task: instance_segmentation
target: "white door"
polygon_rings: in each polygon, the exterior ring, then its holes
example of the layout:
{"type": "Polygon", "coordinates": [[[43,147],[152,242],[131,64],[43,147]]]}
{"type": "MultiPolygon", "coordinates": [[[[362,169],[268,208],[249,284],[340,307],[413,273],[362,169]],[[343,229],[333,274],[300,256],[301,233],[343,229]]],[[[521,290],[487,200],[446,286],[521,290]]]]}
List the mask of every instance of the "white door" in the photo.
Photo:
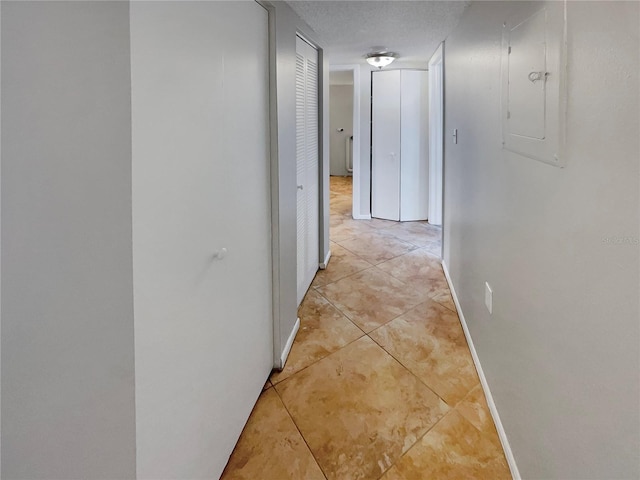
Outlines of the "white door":
{"type": "Polygon", "coordinates": [[[400,221],[407,221],[426,220],[428,213],[428,194],[429,172],[428,151],[429,145],[428,114],[428,72],[421,70],[401,70],[401,155],[400,178],[400,221]]]}
{"type": "Polygon", "coordinates": [[[401,125],[400,70],[373,72],[372,146],[372,217],[398,221],[400,217],[400,158],[401,138],[400,133],[401,125]]]}
{"type": "Polygon", "coordinates": [[[298,305],[302,301],[318,269],[319,263],[319,155],[318,130],[319,126],[318,83],[318,53],[316,49],[298,36],[296,42],[296,151],[297,173],[297,288],[298,305]]]}
{"type": "Polygon", "coordinates": [[[132,101],[134,310],[137,479],[219,478],[273,365],[273,325],[272,321],[269,138],[269,44],[267,11],[255,2],[131,2],[130,13],[132,101]]]}
{"type": "Polygon", "coordinates": [[[373,72],[372,141],[372,216],[383,219],[405,221],[426,220],[428,211],[428,115],[427,72],[418,70],[394,70],[373,72]]]}

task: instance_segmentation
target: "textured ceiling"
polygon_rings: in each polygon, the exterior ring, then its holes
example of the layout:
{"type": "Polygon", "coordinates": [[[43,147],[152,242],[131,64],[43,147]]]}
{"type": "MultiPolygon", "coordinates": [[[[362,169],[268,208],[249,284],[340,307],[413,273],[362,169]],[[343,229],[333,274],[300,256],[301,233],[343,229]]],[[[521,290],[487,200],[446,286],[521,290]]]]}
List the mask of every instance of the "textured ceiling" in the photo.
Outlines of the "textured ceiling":
{"type": "Polygon", "coordinates": [[[300,17],[315,31],[332,65],[358,63],[364,63],[363,56],[377,47],[383,47],[400,54],[402,63],[426,63],[440,42],[444,40],[457,23],[465,8],[471,2],[463,1],[313,1],[290,0],[286,1],[300,17]]]}

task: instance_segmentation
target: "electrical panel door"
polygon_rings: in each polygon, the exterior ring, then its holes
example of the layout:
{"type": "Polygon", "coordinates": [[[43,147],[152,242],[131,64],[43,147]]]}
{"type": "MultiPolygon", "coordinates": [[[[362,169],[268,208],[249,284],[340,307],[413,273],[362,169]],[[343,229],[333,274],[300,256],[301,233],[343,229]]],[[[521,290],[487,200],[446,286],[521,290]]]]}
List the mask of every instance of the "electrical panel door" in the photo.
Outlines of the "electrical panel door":
{"type": "Polygon", "coordinates": [[[502,60],[502,127],[504,148],[530,158],[557,166],[562,166],[566,104],[566,5],[562,2],[539,3],[533,2],[528,10],[504,22],[503,29],[502,60]]]}

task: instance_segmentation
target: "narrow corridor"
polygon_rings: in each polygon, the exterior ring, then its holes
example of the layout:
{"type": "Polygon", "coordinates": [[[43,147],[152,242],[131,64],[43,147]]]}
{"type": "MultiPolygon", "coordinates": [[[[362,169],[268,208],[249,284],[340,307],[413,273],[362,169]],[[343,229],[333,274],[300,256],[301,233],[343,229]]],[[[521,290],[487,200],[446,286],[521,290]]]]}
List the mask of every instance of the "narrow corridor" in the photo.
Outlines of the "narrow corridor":
{"type": "Polygon", "coordinates": [[[319,271],[300,308],[301,326],[284,370],[271,375],[223,474],[223,479],[306,480],[378,479],[389,480],[431,479],[506,479],[511,477],[438,257],[440,249],[440,230],[423,222],[358,221],[351,219],[351,178],[331,177],[331,260],[327,270],[319,271]]]}

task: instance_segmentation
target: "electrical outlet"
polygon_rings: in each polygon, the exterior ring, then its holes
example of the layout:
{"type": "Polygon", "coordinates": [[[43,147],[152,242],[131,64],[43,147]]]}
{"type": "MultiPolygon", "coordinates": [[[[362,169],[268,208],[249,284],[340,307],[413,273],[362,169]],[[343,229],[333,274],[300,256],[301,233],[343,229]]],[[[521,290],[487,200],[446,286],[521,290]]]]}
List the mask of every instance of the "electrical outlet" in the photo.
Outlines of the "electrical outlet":
{"type": "Polygon", "coordinates": [[[493,292],[491,286],[487,283],[489,282],[485,282],[485,304],[490,314],[492,314],[492,302],[493,292]]]}

